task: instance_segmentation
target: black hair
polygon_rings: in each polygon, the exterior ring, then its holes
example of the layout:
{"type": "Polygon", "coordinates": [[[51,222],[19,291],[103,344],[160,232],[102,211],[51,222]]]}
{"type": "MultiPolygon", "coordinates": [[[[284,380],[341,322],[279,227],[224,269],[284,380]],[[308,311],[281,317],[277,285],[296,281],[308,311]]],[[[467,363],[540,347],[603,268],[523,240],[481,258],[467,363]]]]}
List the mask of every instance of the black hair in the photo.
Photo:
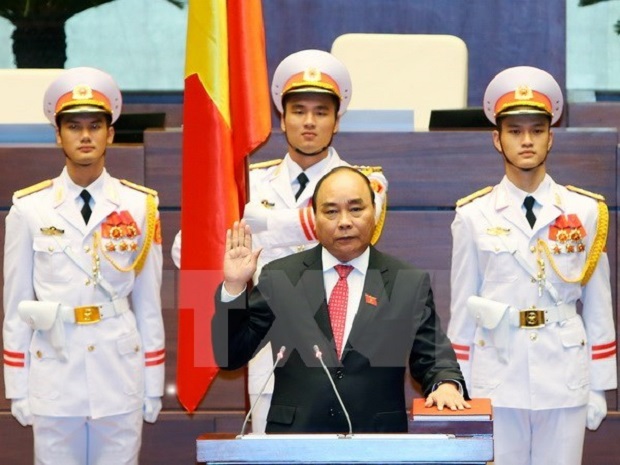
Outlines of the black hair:
{"type": "Polygon", "coordinates": [[[354,167],[348,166],[339,166],[334,168],[322,177],[318,182],[315,188],[312,198],[312,208],[314,213],[316,214],[317,206],[317,202],[316,202],[320,188],[324,181],[331,176],[336,173],[342,171],[349,171],[355,173],[363,178],[367,186],[370,193],[371,201],[374,206],[375,202],[375,193],[367,176],[354,167]]]}
{"type": "MultiPolygon", "coordinates": [[[[497,130],[501,132],[502,128],[502,124],[504,119],[509,116],[517,116],[519,115],[504,114],[500,114],[496,116],[496,126],[497,130]]],[[[537,113],[541,116],[542,116],[546,117],[549,123],[549,128],[551,128],[551,126],[552,116],[548,114],[544,113],[537,113]]]]}
{"type": "MultiPolygon", "coordinates": [[[[282,96],[282,103],[283,115],[287,114],[286,113],[286,105],[288,98],[293,95],[306,94],[316,94],[317,92],[310,91],[306,92],[290,92],[282,96]]],[[[338,96],[332,93],[322,93],[330,96],[334,102],[336,119],[337,118],[341,102],[338,96]]]]}
{"type": "MultiPolygon", "coordinates": [[[[68,113],[64,112],[66,113],[60,113],[55,116],[55,122],[57,127],[60,128],[63,118],[71,114],[73,114],[74,115],[78,113],[68,113]]],[[[110,127],[112,126],[112,115],[106,112],[101,111],[103,112],[97,112],[104,115],[107,126],[110,127]]],[[[89,112],[84,112],[87,113],[89,112]]]]}

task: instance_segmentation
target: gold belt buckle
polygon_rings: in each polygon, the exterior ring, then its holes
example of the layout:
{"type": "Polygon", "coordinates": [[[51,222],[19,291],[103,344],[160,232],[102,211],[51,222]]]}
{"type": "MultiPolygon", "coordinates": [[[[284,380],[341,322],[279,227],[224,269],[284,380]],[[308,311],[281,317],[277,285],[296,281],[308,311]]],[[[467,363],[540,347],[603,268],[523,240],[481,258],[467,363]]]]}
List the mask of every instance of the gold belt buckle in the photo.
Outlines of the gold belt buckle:
{"type": "Polygon", "coordinates": [[[520,328],[526,328],[531,329],[540,328],[545,326],[545,314],[544,310],[537,309],[533,305],[531,308],[524,310],[519,311],[520,328]]]}
{"type": "Polygon", "coordinates": [[[85,306],[81,307],[75,307],[74,310],[75,320],[76,324],[91,324],[99,322],[101,319],[100,311],[98,306],[85,306]]]}

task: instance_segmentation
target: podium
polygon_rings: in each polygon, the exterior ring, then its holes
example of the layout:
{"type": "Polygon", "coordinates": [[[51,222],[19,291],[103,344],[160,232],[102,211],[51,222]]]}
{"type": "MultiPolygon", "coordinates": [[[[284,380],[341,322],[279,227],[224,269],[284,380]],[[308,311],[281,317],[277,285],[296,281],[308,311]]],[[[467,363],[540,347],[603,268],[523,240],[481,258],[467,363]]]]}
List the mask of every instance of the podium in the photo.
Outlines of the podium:
{"type": "Polygon", "coordinates": [[[493,444],[492,433],[488,433],[446,434],[440,433],[418,434],[359,434],[347,435],[325,434],[295,434],[247,435],[240,438],[232,434],[215,433],[202,435],[197,439],[197,461],[202,464],[217,465],[247,464],[258,465],[283,464],[433,464],[459,464],[482,465],[493,459],[493,444]]]}

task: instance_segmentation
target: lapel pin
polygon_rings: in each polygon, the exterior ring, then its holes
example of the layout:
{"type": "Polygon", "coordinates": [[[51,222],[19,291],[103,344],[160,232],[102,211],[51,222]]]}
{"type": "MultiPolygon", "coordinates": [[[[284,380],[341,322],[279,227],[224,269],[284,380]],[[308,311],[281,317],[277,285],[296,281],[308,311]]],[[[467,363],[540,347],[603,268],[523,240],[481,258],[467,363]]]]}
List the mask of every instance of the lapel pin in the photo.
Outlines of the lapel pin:
{"type": "Polygon", "coordinates": [[[365,293],[365,302],[368,304],[376,307],[378,303],[377,301],[377,297],[373,296],[369,294],[365,293]]]}

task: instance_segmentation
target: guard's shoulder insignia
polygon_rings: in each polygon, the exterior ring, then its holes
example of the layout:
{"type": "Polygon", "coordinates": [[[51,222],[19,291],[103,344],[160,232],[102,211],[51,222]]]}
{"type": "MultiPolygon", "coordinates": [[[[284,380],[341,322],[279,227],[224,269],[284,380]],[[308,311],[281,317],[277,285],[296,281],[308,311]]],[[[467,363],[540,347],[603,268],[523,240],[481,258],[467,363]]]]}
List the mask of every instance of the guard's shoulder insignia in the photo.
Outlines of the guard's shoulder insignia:
{"type": "Polygon", "coordinates": [[[254,163],[249,165],[249,170],[262,169],[263,169],[279,165],[283,160],[284,159],[276,159],[272,160],[254,163]]]}
{"type": "Polygon", "coordinates": [[[120,182],[124,185],[131,188],[150,195],[157,196],[158,194],[156,190],[143,186],[134,183],[124,179],[121,179],[120,182]]]}
{"type": "Polygon", "coordinates": [[[53,180],[50,179],[43,181],[28,187],[19,190],[14,192],[14,197],[19,198],[24,197],[31,194],[52,186],[53,184],[53,180]]]}
{"type": "Polygon", "coordinates": [[[363,174],[368,175],[372,173],[377,172],[381,173],[383,171],[381,166],[377,166],[357,165],[353,165],[352,168],[356,169],[363,173],[363,174]]]}
{"type": "Polygon", "coordinates": [[[471,202],[477,198],[481,197],[489,193],[493,190],[493,186],[488,186],[475,192],[467,196],[460,199],[456,202],[456,207],[460,207],[466,204],[471,202]]]}
{"type": "Polygon", "coordinates": [[[566,188],[571,191],[594,199],[600,201],[605,201],[605,197],[602,195],[591,192],[571,185],[567,185],[566,188]]]}

